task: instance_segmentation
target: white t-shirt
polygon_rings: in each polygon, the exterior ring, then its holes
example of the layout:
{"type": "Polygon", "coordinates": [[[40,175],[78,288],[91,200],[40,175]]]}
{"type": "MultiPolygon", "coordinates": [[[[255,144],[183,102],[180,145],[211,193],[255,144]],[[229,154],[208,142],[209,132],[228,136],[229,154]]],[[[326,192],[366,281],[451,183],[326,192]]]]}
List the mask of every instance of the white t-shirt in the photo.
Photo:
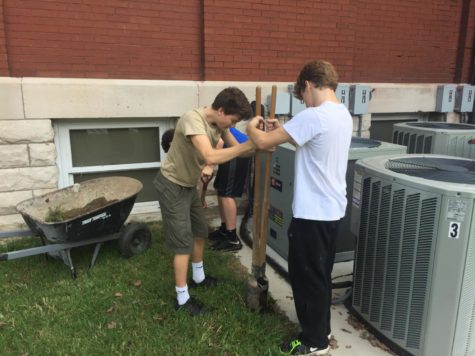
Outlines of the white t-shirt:
{"type": "Polygon", "coordinates": [[[344,105],[327,101],[318,106],[305,109],[283,125],[283,129],[288,133],[297,144],[295,159],[294,188],[294,195],[292,204],[293,216],[297,218],[322,221],[333,221],[344,217],[347,202],[346,195],[346,173],[352,133],[352,117],[344,105]]]}

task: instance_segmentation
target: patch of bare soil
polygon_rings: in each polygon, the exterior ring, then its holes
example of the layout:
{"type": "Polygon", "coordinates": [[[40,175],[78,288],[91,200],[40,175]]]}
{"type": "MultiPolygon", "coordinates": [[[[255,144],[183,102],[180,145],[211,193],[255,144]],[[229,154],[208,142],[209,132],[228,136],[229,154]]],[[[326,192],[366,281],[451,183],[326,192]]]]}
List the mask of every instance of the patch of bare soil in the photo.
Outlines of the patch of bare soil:
{"type": "Polygon", "coordinates": [[[398,355],[395,353],[387,346],[368,331],[365,327],[355,316],[351,315],[349,315],[349,316],[346,320],[352,327],[359,331],[361,331],[359,337],[360,335],[360,338],[368,340],[368,341],[373,347],[377,347],[388,353],[392,355],[398,355]]]}
{"type": "Polygon", "coordinates": [[[339,348],[338,342],[333,335],[332,335],[329,341],[329,345],[331,349],[331,350],[335,350],[335,349],[339,348]]]}
{"type": "Polygon", "coordinates": [[[46,222],[59,222],[67,220],[84,215],[90,212],[101,208],[117,201],[117,199],[113,200],[108,200],[103,197],[100,197],[93,200],[81,208],[77,208],[69,210],[64,210],[58,206],[49,208],[45,219],[46,222]]]}

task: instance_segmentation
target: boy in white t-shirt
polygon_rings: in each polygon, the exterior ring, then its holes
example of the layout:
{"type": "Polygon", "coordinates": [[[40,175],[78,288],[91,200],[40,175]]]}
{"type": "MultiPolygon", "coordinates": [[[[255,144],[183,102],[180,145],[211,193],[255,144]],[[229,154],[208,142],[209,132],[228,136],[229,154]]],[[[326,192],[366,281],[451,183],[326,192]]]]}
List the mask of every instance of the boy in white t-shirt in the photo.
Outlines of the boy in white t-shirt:
{"type": "Polygon", "coordinates": [[[335,92],[338,82],[337,74],[331,63],[321,60],[317,60],[306,64],[301,70],[294,87],[294,95],[305,102],[308,107],[282,126],[275,120],[268,120],[269,131],[265,133],[257,128],[261,118],[255,118],[248,124],[247,133],[258,149],[266,149],[287,142],[296,145],[294,183],[294,196],[292,204],[293,217],[288,230],[289,245],[288,270],[297,314],[302,331],[296,339],[283,345],[282,351],[295,355],[322,355],[329,352],[331,292],[331,274],[333,266],[339,223],[344,216],[347,202],[346,195],[346,173],[348,156],[352,133],[352,118],[345,106],[337,99],[335,92]]]}

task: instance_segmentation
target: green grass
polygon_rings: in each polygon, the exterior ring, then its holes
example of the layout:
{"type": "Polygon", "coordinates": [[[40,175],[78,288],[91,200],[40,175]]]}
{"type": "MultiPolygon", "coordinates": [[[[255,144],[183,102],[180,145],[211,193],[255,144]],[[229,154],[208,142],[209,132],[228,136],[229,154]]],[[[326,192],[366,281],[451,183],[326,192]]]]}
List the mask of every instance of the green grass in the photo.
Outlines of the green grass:
{"type": "MultiPolygon", "coordinates": [[[[238,260],[231,254],[205,252],[205,270],[223,281],[217,288],[190,291],[206,305],[214,306],[215,310],[210,315],[194,318],[174,311],[173,306],[175,295],[172,273],[172,253],[164,246],[161,225],[151,225],[153,240],[151,248],[141,255],[128,259],[120,257],[115,241],[103,246],[96,265],[88,275],[87,269],[93,250],[92,245],[71,250],[78,276],[76,280],[71,279],[68,268],[60,261],[46,259],[44,254],[0,263],[0,354],[5,355],[72,355],[108,355],[112,354],[151,355],[277,355],[280,342],[294,331],[294,326],[283,316],[275,312],[255,313],[246,308],[247,281],[238,260]]],[[[0,246],[0,253],[38,245],[37,239],[28,238],[12,241],[0,246]]]]}

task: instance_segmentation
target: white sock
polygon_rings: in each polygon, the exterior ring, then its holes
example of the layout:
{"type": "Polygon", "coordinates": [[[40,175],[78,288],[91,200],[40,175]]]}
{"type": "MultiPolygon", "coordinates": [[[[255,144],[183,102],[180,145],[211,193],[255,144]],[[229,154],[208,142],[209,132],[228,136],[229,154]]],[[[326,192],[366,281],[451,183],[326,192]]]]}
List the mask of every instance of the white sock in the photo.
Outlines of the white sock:
{"type": "Polygon", "coordinates": [[[195,263],[192,262],[192,278],[195,283],[200,283],[205,279],[205,275],[204,270],[203,261],[195,263]]]}
{"type": "Polygon", "coordinates": [[[188,292],[188,286],[186,285],[183,287],[175,287],[177,295],[177,299],[178,305],[182,305],[186,303],[190,297],[189,293],[188,292]]]}

